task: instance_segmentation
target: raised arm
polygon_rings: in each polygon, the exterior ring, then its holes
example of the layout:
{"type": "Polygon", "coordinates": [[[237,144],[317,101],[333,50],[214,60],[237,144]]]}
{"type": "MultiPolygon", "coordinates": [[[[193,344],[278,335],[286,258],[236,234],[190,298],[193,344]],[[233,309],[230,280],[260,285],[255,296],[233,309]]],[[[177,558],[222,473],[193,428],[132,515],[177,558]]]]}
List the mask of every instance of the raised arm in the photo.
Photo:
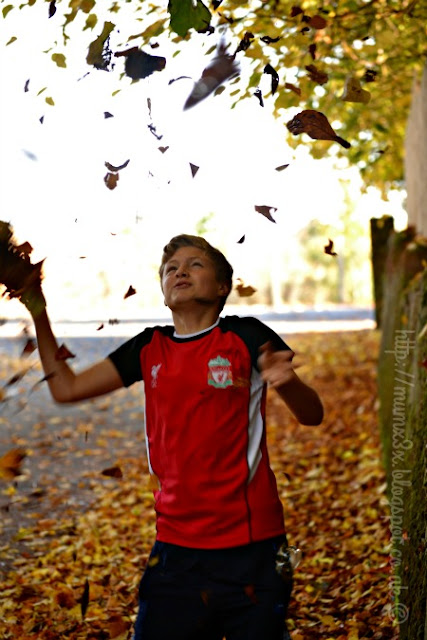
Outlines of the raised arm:
{"type": "Polygon", "coordinates": [[[261,348],[261,354],[258,361],[262,377],[270,386],[275,389],[299,422],[304,425],[319,425],[323,419],[323,406],[316,391],[301,380],[295,372],[292,362],[294,352],[290,350],[273,351],[271,343],[266,343],[261,348]]]}
{"type": "Polygon", "coordinates": [[[113,364],[109,359],[101,360],[90,367],[76,374],[65,360],[57,360],[58,344],[52,330],[50,322],[45,308],[40,311],[40,305],[35,309],[27,300],[23,299],[33,318],[35,327],[39,353],[44,372],[52,395],[55,401],[62,403],[74,402],[99,396],[124,386],[122,380],[113,364]]]}

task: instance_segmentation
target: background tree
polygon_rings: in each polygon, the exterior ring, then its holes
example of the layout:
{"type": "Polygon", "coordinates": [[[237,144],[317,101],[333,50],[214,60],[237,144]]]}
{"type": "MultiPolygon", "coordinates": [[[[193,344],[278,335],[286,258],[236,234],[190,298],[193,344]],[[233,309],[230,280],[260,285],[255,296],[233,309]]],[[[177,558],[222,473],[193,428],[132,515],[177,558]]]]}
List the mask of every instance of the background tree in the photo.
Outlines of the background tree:
{"type": "MultiPolygon", "coordinates": [[[[176,56],[189,39],[200,38],[200,51],[211,56],[218,40],[212,33],[224,35],[229,51],[242,64],[241,75],[232,81],[226,89],[235,101],[256,95],[274,104],[274,114],[286,122],[300,110],[313,109],[324,114],[335,131],[352,146],[345,150],[332,141],[306,139],[314,156],[321,157],[329,153],[345,157],[359,167],[366,185],[378,186],[385,196],[389,188],[402,186],[404,138],[414,79],[420,77],[427,53],[426,35],[427,5],[416,0],[343,0],[330,2],[273,0],[263,2],[224,0],[204,4],[201,0],[170,0],[168,5],[140,0],[114,1],[109,4],[94,0],[53,0],[46,3],[46,20],[56,21],[63,40],[47,47],[46,52],[59,67],[67,67],[67,42],[85,34],[87,49],[84,53],[89,66],[105,72],[125,60],[126,73],[135,80],[144,74],[131,71],[126,49],[134,47],[148,51],[167,38],[176,56]],[[114,58],[120,52],[124,57],[114,58]]],[[[23,20],[31,20],[30,9],[37,0],[29,0],[21,5],[3,2],[2,14],[6,20],[12,11],[21,10],[23,20]]],[[[299,135],[294,136],[284,128],[291,144],[298,145],[302,140],[299,135]]],[[[8,46],[12,46],[17,37],[11,32],[8,46]]]]}

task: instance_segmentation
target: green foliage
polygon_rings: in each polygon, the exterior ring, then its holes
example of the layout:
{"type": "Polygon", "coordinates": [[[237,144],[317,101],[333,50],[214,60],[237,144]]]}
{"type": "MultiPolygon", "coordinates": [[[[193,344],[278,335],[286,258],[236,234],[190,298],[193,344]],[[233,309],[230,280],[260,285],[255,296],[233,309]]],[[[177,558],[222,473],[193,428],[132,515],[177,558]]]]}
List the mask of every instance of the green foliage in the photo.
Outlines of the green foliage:
{"type": "MultiPolygon", "coordinates": [[[[163,3],[144,0],[124,0],[107,5],[99,0],[57,0],[57,11],[64,10],[62,25],[65,43],[72,36],[67,33],[67,26],[81,15],[86,15],[81,30],[94,28],[101,13],[113,13],[117,30],[122,32],[122,21],[135,20],[135,25],[144,24],[144,30],[127,38],[142,46],[148,44],[150,39],[169,32],[173,43],[183,47],[182,38],[189,39],[196,32],[205,32],[214,29],[220,34],[226,25],[227,41],[231,41],[231,50],[235,50],[247,32],[251,33],[250,45],[236,54],[242,65],[242,82],[233,92],[237,99],[252,98],[257,83],[262,82],[264,66],[269,63],[278,71],[280,81],[276,93],[265,96],[277,118],[287,122],[300,110],[314,109],[324,113],[336,132],[351,143],[351,149],[345,150],[330,142],[308,139],[306,134],[296,136],[288,135],[289,145],[309,144],[314,158],[331,153],[347,157],[350,163],[358,166],[366,185],[376,185],[386,194],[389,188],[399,186],[403,178],[404,136],[414,80],[420,76],[427,57],[427,3],[410,0],[344,0],[322,3],[312,0],[267,0],[263,2],[230,0],[210,9],[200,0],[169,0],[167,12],[163,3]],[[370,92],[369,103],[353,102],[346,98],[346,81],[351,77],[359,84],[362,92],[370,92]]],[[[105,21],[103,33],[91,44],[87,62],[106,70],[105,49],[105,21]]],[[[2,10],[4,19],[16,5],[8,4],[2,10]]],[[[32,6],[35,0],[28,0],[20,8],[32,6]]]]}
{"type": "Polygon", "coordinates": [[[208,8],[199,0],[194,4],[192,0],[170,0],[168,6],[168,10],[170,14],[170,29],[182,37],[186,37],[188,31],[193,28],[198,32],[207,28],[210,22],[211,14],[208,8]]]}

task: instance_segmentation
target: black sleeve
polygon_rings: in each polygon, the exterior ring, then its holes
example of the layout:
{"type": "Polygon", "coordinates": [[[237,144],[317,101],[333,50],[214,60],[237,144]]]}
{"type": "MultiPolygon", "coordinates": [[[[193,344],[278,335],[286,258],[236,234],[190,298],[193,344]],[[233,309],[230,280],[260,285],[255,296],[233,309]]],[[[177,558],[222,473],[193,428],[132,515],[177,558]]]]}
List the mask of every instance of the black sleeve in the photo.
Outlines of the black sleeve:
{"type": "Polygon", "coordinates": [[[253,366],[259,371],[258,358],[260,354],[259,348],[266,342],[271,342],[274,350],[291,350],[291,347],[287,345],[281,337],[269,327],[259,320],[253,317],[249,317],[241,318],[237,316],[229,316],[224,319],[225,328],[234,331],[245,343],[250,353],[253,366]]]}
{"type": "Polygon", "coordinates": [[[111,353],[108,356],[116,368],[123,382],[124,386],[128,387],[134,383],[143,379],[140,357],[141,351],[151,340],[155,329],[149,328],[124,343],[111,353]]]}

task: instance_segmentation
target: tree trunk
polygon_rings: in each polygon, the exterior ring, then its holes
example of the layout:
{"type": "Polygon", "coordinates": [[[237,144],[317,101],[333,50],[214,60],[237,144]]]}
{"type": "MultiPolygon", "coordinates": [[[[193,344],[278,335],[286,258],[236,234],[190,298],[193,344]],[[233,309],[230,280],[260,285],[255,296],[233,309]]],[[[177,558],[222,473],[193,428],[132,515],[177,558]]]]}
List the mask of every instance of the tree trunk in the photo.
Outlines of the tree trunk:
{"type": "Polygon", "coordinates": [[[405,151],[405,176],[407,192],[407,201],[408,223],[416,227],[417,231],[427,237],[427,180],[426,176],[427,166],[427,63],[421,81],[415,80],[413,86],[411,106],[406,132],[405,151]]]}
{"type": "Polygon", "coordinates": [[[377,328],[381,328],[381,320],[383,300],[383,294],[385,267],[387,256],[389,238],[394,229],[394,221],[392,217],[388,216],[384,216],[381,218],[373,218],[370,220],[371,242],[371,257],[373,273],[373,282],[375,306],[375,317],[377,328]]]}

